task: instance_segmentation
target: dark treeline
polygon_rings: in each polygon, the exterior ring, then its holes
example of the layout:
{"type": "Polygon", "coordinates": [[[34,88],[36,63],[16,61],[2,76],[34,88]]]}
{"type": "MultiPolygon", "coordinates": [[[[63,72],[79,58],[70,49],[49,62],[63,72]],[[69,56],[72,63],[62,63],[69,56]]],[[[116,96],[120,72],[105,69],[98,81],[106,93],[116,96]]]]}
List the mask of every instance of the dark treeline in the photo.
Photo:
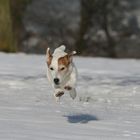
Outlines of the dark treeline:
{"type": "Polygon", "coordinates": [[[140,58],[140,43],[139,38],[140,34],[138,18],[140,3],[138,0],[84,0],[39,0],[1,0],[0,5],[0,51],[10,52],[17,51],[23,51],[29,53],[45,53],[46,47],[49,46],[53,49],[62,44],[67,45],[69,50],[76,49],[79,55],[89,56],[99,56],[116,58],[125,57],[131,57],[140,58]]]}

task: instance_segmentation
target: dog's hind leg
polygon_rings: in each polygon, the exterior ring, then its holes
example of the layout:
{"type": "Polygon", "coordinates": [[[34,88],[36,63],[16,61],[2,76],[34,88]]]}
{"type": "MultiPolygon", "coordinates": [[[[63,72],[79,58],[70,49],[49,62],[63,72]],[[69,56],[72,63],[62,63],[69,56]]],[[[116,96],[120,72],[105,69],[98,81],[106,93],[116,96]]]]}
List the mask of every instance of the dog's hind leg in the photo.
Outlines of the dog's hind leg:
{"type": "Polygon", "coordinates": [[[69,90],[70,97],[73,99],[75,99],[77,94],[76,91],[76,89],[75,88],[71,88],[73,89],[69,90]]]}

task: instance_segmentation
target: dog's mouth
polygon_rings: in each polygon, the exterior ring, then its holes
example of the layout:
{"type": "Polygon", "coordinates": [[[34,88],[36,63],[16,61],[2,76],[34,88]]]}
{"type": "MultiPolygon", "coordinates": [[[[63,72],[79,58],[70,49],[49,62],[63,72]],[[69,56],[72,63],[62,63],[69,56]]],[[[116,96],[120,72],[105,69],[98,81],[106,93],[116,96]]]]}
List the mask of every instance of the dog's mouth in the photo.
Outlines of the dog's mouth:
{"type": "Polygon", "coordinates": [[[60,88],[60,85],[57,84],[57,86],[55,83],[54,87],[56,88],[60,88]]]}
{"type": "Polygon", "coordinates": [[[55,85],[59,85],[61,83],[55,83],[55,85]]]}

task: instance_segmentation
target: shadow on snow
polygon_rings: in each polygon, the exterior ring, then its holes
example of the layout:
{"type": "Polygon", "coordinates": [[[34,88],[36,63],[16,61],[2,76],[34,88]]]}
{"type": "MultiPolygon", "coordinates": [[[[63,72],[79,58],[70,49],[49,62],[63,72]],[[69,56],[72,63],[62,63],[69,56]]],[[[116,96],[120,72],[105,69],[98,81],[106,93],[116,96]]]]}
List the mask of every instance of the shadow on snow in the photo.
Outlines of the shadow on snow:
{"type": "Polygon", "coordinates": [[[95,116],[88,114],[75,114],[77,115],[73,114],[75,115],[68,115],[63,117],[67,117],[67,121],[70,123],[88,123],[90,121],[98,121],[98,118],[95,116]]]}

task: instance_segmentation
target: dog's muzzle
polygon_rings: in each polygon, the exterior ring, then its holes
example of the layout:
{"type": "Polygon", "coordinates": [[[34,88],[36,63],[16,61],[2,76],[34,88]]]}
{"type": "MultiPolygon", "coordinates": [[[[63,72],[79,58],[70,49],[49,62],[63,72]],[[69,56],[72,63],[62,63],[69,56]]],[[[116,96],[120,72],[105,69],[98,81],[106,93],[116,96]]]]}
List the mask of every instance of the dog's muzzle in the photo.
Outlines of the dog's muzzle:
{"type": "Polygon", "coordinates": [[[54,78],[54,83],[57,85],[59,85],[59,79],[58,78],[54,78]]]}

